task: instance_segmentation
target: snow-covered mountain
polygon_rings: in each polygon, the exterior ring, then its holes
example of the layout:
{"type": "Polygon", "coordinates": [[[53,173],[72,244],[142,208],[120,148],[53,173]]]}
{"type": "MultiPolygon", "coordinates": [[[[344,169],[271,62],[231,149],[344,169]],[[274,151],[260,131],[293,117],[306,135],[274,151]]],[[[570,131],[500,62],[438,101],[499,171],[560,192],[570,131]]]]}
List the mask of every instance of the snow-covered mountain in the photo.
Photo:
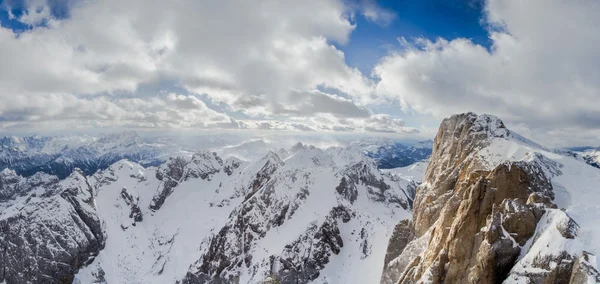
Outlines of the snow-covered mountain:
{"type": "Polygon", "coordinates": [[[123,132],[99,137],[93,136],[68,136],[46,137],[35,136],[29,137],[8,137],[0,138],[0,169],[7,168],[15,170],[20,175],[29,176],[39,172],[43,172],[57,176],[62,179],[68,176],[75,168],[79,168],[84,174],[92,174],[100,169],[104,169],[123,158],[134,161],[146,166],[157,165],[163,162],[171,156],[178,155],[190,155],[192,154],[176,144],[160,143],[146,143],[134,132],[123,132]]]}
{"type": "MultiPolygon", "coordinates": [[[[387,138],[369,137],[355,140],[345,141],[339,141],[340,146],[332,148],[344,147],[342,148],[349,148],[358,153],[362,153],[367,156],[375,160],[379,168],[384,169],[388,169],[408,166],[414,163],[425,160],[431,155],[433,140],[422,141],[417,143],[407,143],[398,140],[387,138]]],[[[224,157],[233,156],[246,160],[254,160],[261,157],[270,151],[282,153],[281,151],[293,150],[296,145],[288,147],[289,141],[273,141],[266,139],[254,139],[237,144],[211,149],[224,157]]],[[[327,146],[318,147],[324,149],[330,148],[327,146]]]]}
{"type": "Polygon", "coordinates": [[[7,237],[0,238],[0,246],[8,257],[1,260],[0,282],[13,283],[67,282],[82,283],[225,283],[259,283],[270,278],[287,283],[368,283],[379,278],[388,239],[396,221],[409,217],[416,183],[378,170],[375,162],[361,153],[347,148],[329,148],[324,150],[308,145],[299,144],[278,154],[270,152],[253,162],[246,162],[234,157],[224,158],[213,152],[199,152],[190,157],[173,157],[157,167],[145,167],[133,162],[122,160],[88,177],[76,170],[63,181],[40,172],[26,179],[7,169],[0,178],[2,191],[0,223],[7,237]],[[24,275],[22,267],[30,267],[24,275]]]}
{"type": "MultiPolygon", "coordinates": [[[[0,169],[9,168],[24,176],[29,176],[41,171],[64,179],[77,167],[86,174],[90,175],[122,159],[127,159],[145,166],[158,166],[170,157],[177,156],[191,157],[194,151],[205,150],[213,151],[225,158],[234,156],[246,161],[253,161],[262,157],[272,151],[284,156],[286,151],[292,148],[293,142],[289,138],[276,140],[228,135],[212,135],[200,138],[186,137],[158,137],[144,140],[134,132],[129,131],[101,136],[86,135],[46,137],[41,136],[19,137],[12,136],[0,138],[0,169]]],[[[381,138],[364,138],[354,141],[339,141],[332,144],[345,145],[374,159],[380,168],[394,168],[408,165],[427,158],[431,152],[431,141],[425,141],[408,146],[396,140],[381,138]]],[[[323,149],[329,148],[325,142],[314,139],[307,140],[319,142],[323,149]]]]}
{"type": "MultiPolygon", "coordinates": [[[[232,283],[599,283],[600,231],[595,221],[600,217],[600,171],[572,152],[549,150],[511,131],[495,116],[468,113],[453,116],[443,121],[433,143],[431,158],[405,167],[382,170],[374,159],[365,155],[365,144],[323,149],[301,143],[254,157],[236,158],[235,153],[258,155],[256,150],[274,146],[255,141],[226,148],[218,152],[200,151],[191,156],[173,156],[156,166],[146,167],[136,162],[121,160],[91,175],[77,169],[63,180],[41,172],[24,178],[8,168],[0,173],[0,283],[179,283],[183,284],[232,283]]],[[[90,141],[81,144],[97,152],[112,153],[124,148],[122,143],[108,139],[96,147],[89,147],[90,141]]],[[[127,145],[139,145],[133,138],[127,145]]]]}

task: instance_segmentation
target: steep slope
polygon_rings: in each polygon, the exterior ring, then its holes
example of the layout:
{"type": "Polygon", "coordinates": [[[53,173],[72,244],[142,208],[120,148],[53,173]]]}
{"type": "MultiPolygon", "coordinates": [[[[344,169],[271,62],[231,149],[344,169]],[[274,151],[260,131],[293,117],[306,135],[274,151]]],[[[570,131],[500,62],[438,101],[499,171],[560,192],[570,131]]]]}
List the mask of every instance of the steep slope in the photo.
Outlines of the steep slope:
{"type": "Polygon", "coordinates": [[[74,275],[79,268],[92,262],[94,258],[105,245],[106,237],[96,212],[95,200],[87,179],[79,170],[60,182],[56,177],[38,173],[28,178],[19,177],[14,171],[6,169],[0,172],[0,250],[3,254],[0,258],[0,283],[71,283],[74,275]]]}
{"type": "Polygon", "coordinates": [[[303,145],[289,150],[291,154],[285,160],[271,152],[251,164],[232,157],[224,160],[215,153],[203,152],[195,154],[191,159],[173,157],[157,168],[145,168],[133,162],[121,161],[88,178],[96,196],[97,211],[108,236],[105,248],[98,255],[93,263],[78,272],[74,283],[176,283],[257,283],[271,277],[286,283],[350,283],[356,280],[365,283],[376,281],[383,266],[385,247],[395,220],[409,217],[414,195],[414,183],[379,171],[372,160],[343,148],[331,148],[323,150],[310,146],[303,145]]]}
{"type": "Polygon", "coordinates": [[[182,283],[204,283],[210,279],[224,282],[255,283],[266,278],[270,275],[284,283],[307,283],[311,281],[334,283],[346,283],[350,281],[368,282],[377,278],[379,262],[372,263],[386,250],[381,244],[388,237],[390,221],[397,217],[408,216],[411,196],[402,189],[406,184],[378,172],[374,164],[365,161],[336,168],[333,159],[320,149],[309,147],[305,149],[296,149],[296,153],[280,164],[280,169],[268,175],[258,175],[242,204],[235,209],[225,225],[208,243],[207,250],[182,283]]]}
{"type": "Polygon", "coordinates": [[[600,233],[590,221],[600,217],[597,201],[600,197],[597,187],[600,183],[600,172],[573,157],[552,152],[508,130],[500,120],[493,116],[468,113],[453,116],[443,121],[434,142],[433,152],[422,183],[417,190],[412,221],[404,221],[398,224],[390,241],[381,283],[500,283],[594,283],[599,277],[594,256],[600,252],[597,241],[600,237],[600,233]],[[554,209],[559,205],[566,211],[554,209]]]}

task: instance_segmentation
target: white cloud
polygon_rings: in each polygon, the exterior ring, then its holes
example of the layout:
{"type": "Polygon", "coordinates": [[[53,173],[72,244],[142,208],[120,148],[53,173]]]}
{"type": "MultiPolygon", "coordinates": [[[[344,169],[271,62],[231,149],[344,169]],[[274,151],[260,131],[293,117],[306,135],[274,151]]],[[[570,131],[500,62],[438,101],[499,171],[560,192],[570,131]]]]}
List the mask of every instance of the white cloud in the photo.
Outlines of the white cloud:
{"type": "MultiPolygon", "coordinates": [[[[600,43],[600,2],[592,1],[535,0],[531,1],[509,0],[488,0],[486,4],[486,24],[490,27],[491,51],[466,39],[428,41],[421,39],[405,47],[403,51],[392,54],[382,59],[373,72],[380,80],[376,87],[376,93],[383,99],[399,100],[404,109],[432,114],[439,118],[458,112],[471,111],[493,113],[516,125],[525,125],[535,138],[543,139],[542,132],[549,128],[560,129],[561,133],[574,132],[600,128],[600,51],[597,47],[600,43]]],[[[596,137],[588,143],[598,143],[596,137]]],[[[546,143],[554,144],[553,140],[546,143]]]]}
{"type": "Polygon", "coordinates": [[[396,14],[392,11],[384,9],[380,6],[379,6],[375,0],[359,0],[354,4],[357,6],[357,10],[368,20],[376,23],[381,26],[387,26],[396,18],[396,14]]]}
{"type": "Polygon", "coordinates": [[[489,28],[492,46],[489,50],[466,39],[428,41],[424,39],[402,41],[403,49],[383,58],[373,71],[375,82],[346,64],[344,55],[335,45],[346,45],[354,28],[353,16],[358,15],[385,26],[396,17],[394,13],[381,8],[372,0],[247,1],[207,1],[183,0],[174,2],[151,0],[64,1],[63,9],[69,8],[68,17],[54,17],[52,0],[24,0],[25,12],[18,19],[34,28],[17,34],[8,28],[0,27],[0,121],[1,127],[41,125],[67,125],[87,127],[123,125],[142,127],[257,128],[321,131],[345,131],[410,132],[415,130],[396,117],[375,113],[369,109],[375,103],[399,102],[405,113],[429,114],[441,118],[457,112],[472,111],[496,114],[522,132],[548,144],[589,143],[596,145],[600,129],[600,52],[597,48],[600,43],[600,3],[596,1],[532,0],[486,0],[483,24],[489,28]],[[178,94],[141,93],[139,86],[155,86],[170,81],[184,90],[178,94]],[[553,131],[559,139],[548,139],[547,131],[553,131]]]}
{"type": "Polygon", "coordinates": [[[358,105],[351,100],[338,96],[330,94],[317,90],[311,91],[290,91],[290,98],[283,102],[279,102],[276,108],[276,113],[281,114],[286,114],[294,116],[312,116],[318,114],[332,114],[338,117],[368,117],[371,113],[367,108],[358,105]]]}

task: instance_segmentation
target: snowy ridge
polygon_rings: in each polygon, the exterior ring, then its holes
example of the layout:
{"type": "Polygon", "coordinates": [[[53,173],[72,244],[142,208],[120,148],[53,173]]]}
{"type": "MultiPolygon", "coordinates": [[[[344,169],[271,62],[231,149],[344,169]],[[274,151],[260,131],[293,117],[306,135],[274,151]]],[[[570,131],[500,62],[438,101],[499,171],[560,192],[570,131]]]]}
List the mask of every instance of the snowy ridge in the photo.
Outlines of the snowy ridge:
{"type": "Polygon", "coordinates": [[[105,247],[92,264],[82,269],[76,276],[75,283],[89,283],[103,279],[108,283],[205,283],[209,278],[228,282],[238,278],[241,283],[257,283],[270,277],[289,281],[342,283],[358,279],[364,282],[371,282],[379,277],[386,242],[396,220],[409,217],[415,183],[379,171],[372,160],[360,154],[353,154],[349,149],[333,147],[323,150],[310,145],[299,146],[285,151],[290,155],[283,160],[276,152],[269,152],[262,158],[250,163],[231,157],[224,160],[217,153],[201,152],[188,159],[173,158],[158,167],[145,168],[133,162],[121,161],[93,175],[89,181],[95,193],[99,216],[103,221],[108,238],[105,247]],[[162,205],[157,208],[155,201],[162,198],[162,205]]]}
{"type": "Polygon", "coordinates": [[[584,158],[587,163],[595,167],[600,168],[600,149],[595,148],[597,149],[589,149],[579,153],[584,158]]]}

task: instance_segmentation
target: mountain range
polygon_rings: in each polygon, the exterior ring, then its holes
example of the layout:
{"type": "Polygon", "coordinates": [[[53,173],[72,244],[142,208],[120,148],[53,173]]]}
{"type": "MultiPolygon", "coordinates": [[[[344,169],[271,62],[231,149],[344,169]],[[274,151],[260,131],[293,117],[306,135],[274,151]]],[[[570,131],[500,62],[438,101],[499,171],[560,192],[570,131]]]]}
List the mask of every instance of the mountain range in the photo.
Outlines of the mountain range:
{"type": "Polygon", "coordinates": [[[191,156],[190,152],[175,144],[159,143],[146,143],[134,132],[122,132],[98,137],[89,135],[77,136],[46,137],[42,136],[18,137],[13,136],[0,138],[0,168],[7,168],[15,170],[19,175],[30,176],[38,172],[42,172],[58,176],[61,180],[69,175],[77,168],[87,175],[91,175],[100,169],[104,169],[122,159],[126,159],[138,162],[145,166],[156,166],[163,162],[169,157],[174,155],[191,156]]]}
{"type": "MultiPolygon", "coordinates": [[[[213,135],[209,138],[195,139],[190,142],[172,137],[161,137],[149,139],[143,139],[135,131],[120,132],[102,136],[84,135],[59,136],[55,137],[41,136],[18,137],[12,136],[0,138],[0,169],[6,168],[15,170],[17,174],[27,177],[39,172],[55,175],[61,179],[65,178],[77,168],[87,175],[91,175],[100,170],[106,169],[115,162],[124,159],[138,163],[144,167],[157,166],[174,156],[191,157],[195,151],[204,150],[214,151],[224,157],[234,156],[247,161],[252,161],[260,158],[270,151],[276,152],[285,151],[285,145],[290,143],[258,138],[246,138],[226,135],[222,136],[213,135]]],[[[415,144],[405,144],[397,140],[381,138],[369,138],[348,142],[339,142],[370,157],[374,158],[380,168],[392,168],[409,165],[413,163],[427,158],[431,153],[431,141],[426,141],[415,144]]]]}
{"type": "Polygon", "coordinates": [[[600,216],[600,170],[589,165],[585,158],[573,152],[548,149],[510,130],[495,116],[464,113],[443,120],[434,141],[407,146],[383,140],[353,142],[343,146],[321,148],[301,143],[282,148],[258,140],[213,149],[190,152],[179,146],[159,147],[160,143],[147,143],[130,133],[78,141],[75,146],[65,146],[48,138],[2,139],[4,169],[0,173],[0,283],[15,283],[349,283],[600,283],[600,231],[595,223],[600,216]],[[114,157],[118,161],[92,170],[72,169],[64,178],[39,170],[32,174],[22,172],[31,153],[56,153],[48,161],[64,160],[68,157],[92,157],[87,161],[99,161],[101,157],[114,157]],[[416,153],[404,167],[387,169],[388,162],[403,155],[398,153],[416,153]],[[127,156],[140,150],[148,155],[127,156]],[[75,152],[88,155],[66,155],[75,152]]]}

